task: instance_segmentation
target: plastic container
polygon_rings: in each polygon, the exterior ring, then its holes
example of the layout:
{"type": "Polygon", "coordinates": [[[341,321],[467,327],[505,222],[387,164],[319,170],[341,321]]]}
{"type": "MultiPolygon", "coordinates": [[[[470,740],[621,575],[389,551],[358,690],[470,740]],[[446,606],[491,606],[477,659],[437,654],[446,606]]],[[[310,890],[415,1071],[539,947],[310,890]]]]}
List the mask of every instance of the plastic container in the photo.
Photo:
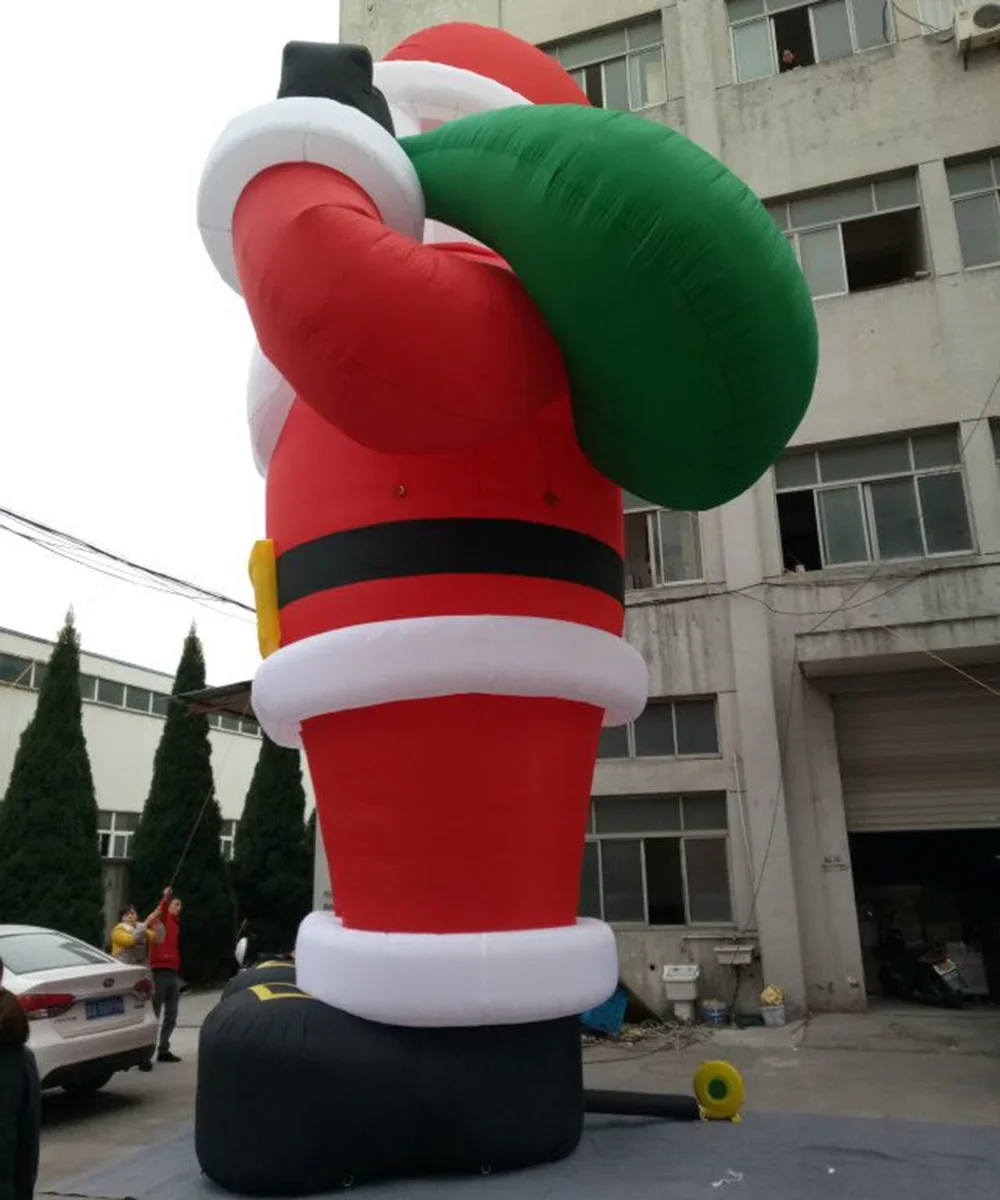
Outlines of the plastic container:
{"type": "Polygon", "coordinates": [[[706,1025],[717,1028],[725,1025],[726,1011],[726,1006],[723,1002],[716,1000],[707,1000],[702,1003],[702,1013],[706,1025]]]}
{"type": "Polygon", "coordinates": [[[786,1023],[786,1015],[785,1004],[779,1004],[762,1006],[761,1011],[762,1016],[765,1027],[783,1027],[786,1023]]]}
{"type": "Polygon", "coordinates": [[[620,986],[611,997],[601,1005],[582,1014],[581,1021],[586,1028],[593,1032],[614,1035],[620,1033],[624,1026],[628,1003],[628,992],[620,986]]]}

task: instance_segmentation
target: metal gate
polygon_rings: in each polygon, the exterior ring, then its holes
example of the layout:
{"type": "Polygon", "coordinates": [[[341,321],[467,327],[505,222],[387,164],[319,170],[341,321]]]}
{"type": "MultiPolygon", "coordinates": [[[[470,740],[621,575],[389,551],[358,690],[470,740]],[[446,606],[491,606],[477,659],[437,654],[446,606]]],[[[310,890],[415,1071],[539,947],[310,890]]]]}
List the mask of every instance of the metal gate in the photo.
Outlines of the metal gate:
{"type": "MultiPolygon", "coordinates": [[[[890,678],[847,679],[834,697],[834,713],[848,831],[857,832],[1000,827],[1000,698],[950,670],[904,672],[890,678]]],[[[970,672],[1000,691],[1000,669],[968,668],[970,672]]]]}

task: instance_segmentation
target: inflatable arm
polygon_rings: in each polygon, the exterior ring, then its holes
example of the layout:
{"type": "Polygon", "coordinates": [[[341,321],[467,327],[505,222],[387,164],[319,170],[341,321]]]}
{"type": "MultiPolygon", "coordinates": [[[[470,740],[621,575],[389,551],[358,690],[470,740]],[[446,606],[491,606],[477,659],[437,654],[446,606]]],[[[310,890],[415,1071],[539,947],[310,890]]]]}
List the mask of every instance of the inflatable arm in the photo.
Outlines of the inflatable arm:
{"type": "Polygon", "coordinates": [[[358,442],[373,449],[400,453],[452,449],[501,435],[530,417],[546,403],[566,394],[567,386],[559,348],[517,278],[495,255],[470,245],[455,247],[425,246],[385,225],[372,197],[346,175],[316,164],[298,163],[272,167],[250,181],[236,206],[233,234],[237,273],[261,349],[306,403],[358,442]]]}

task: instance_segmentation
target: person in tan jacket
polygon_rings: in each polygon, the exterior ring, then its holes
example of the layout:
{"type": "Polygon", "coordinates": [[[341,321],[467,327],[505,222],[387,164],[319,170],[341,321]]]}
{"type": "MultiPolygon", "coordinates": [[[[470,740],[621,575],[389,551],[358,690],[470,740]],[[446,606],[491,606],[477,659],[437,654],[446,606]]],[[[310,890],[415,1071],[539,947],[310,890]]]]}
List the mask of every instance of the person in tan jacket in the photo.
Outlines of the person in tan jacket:
{"type": "Polygon", "coordinates": [[[130,965],[149,966],[151,946],[163,938],[164,916],[171,894],[170,889],[166,889],[158,907],[143,921],[139,922],[137,908],[130,904],[120,911],[118,922],[111,931],[111,953],[114,958],[130,965]]]}

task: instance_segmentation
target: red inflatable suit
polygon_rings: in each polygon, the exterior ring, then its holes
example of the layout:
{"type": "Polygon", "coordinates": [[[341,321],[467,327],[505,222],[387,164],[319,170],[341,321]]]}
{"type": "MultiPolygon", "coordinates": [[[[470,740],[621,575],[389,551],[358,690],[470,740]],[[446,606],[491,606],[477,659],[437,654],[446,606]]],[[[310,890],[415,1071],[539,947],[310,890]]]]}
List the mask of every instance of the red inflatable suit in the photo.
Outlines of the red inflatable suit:
{"type": "MultiPolygon", "coordinates": [[[[647,667],[624,639],[622,486],[666,508],[709,509],[742,493],[773,463],[803,415],[816,373],[816,333],[809,294],[791,249],[761,204],[724,166],[669,128],[627,113],[594,110],[555,59],[497,29],[451,24],[415,35],[376,65],[362,46],[286,46],[279,98],[232,121],[210,152],[199,194],[200,231],[218,272],[244,299],[257,337],[248,404],[255,461],[266,478],[266,535],[251,556],[263,662],[253,682],[253,709],[271,739],[306,752],[331,874],[335,912],[312,913],[300,926],[294,966],[271,963],[234,978],[201,1031],[195,1145],[203,1172],[238,1194],[321,1194],[352,1180],[514,1169],[566,1157],[580,1141],[585,1111],[665,1113],[663,1099],[584,1094],[579,1015],[610,998],[619,980],[615,937],[604,922],[576,917],[599,730],[635,719],[647,700],[647,667]]],[[[670,1114],[698,1118],[700,1101],[731,1116],[739,1108],[738,1074],[710,1070],[712,1089],[673,1103],[670,1114]]]]}
{"type": "MultiPolygon", "coordinates": [[[[458,232],[428,224],[417,239],[421,202],[398,179],[402,150],[376,122],[350,109],[346,143],[364,121],[366,158],[300,162],[265,159],[246,175],[231,217],[231,263],[261,346],[250,395],[256,458],[267,480],[267,537],[273,550],[280,644],[263,664],[254,683],[254,708],[270,737],[306,749],[338,914],[313,914],[299,932],[298,980],[310,993],[358,1016],[404,1025],[476,1025],[543,1020],[579,1013],[607,998],[618,982],[614,940],[606,925],[576,918],[583,846],[599,729],[634,718],[645,702],[646,672],[640,656],[624,642],[621,489],[597,472],[578,447],[560,350],[516,276],[496,254],[458,232]]],[[[403,45],[374,71],[399,123],[433,127],[443,86],[469,111],[514,102],[587,103],[556,62],[495,31],[446,26],[403,45]],[[464,53],[481,75],[453,61],[464,53]]]]}

